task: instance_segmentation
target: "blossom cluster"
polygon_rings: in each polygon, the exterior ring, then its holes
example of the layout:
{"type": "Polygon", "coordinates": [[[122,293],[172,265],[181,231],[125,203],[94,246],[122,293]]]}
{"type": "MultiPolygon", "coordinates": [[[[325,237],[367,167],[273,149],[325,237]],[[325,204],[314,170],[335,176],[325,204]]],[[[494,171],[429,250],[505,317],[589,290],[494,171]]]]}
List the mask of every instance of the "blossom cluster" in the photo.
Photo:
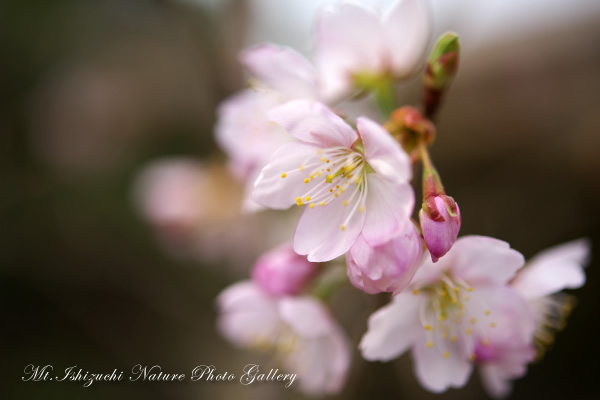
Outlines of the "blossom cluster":
{"type": "Polygon", "coordinates": [[[364,360],[388,361],[410,351],[418,381],[429,391],[439,392],[464,386],[475,368],[479,370],[487,391],[498,398],[509,393],[512,381],[524,375],[527,368],[561,326],[570,303],[561,290],[581,287],[585,281],[583,269],[589,255],[589,244],[585,238],[544,251],[530,261],[504,241],[485,236],[459,236],[462,215],[456,200],[448,195],[427,150],[436,134],[434,116],[457,70],[460,49],[456,34],[443,34],[425,61],[431,30],[431,11],[426,0],[393,0],[385,10],[348,0],[341,0],[320,10],[315,27],[315,48],[311,61],[290,48],[264,43],[241,52],[240,60],[251,75],[250,87],[226,100],[219,109],[215,137],[228,157],[230,170],[245,186],[244,210],[303,208],[293,239],[259,257],[252,271],[252,279],[226,288],[218,298],[220,331],[239,347],[274,352],[282,366],[298,374],[300,390],[313,395],[337,393],[342,387],[350,366],[351,344],[327,305],[328,293],[336,289],[323,278],[339,257],[345,256],[347,277],[353,286],[367,294],[392,293],[391,302],[370,316],[367,329],[358,346],[364,360]],[[425,63],[422,107],[397,107],[393,85],[414,76],[425,63]],[[382,123],[363,115],[350,119],[352,100],[368,95],[374,98],[386,120],[382,123]],[[415,209],[416,199],[412,184],[415,163],[423,164],[421,209],[415,209]]]}

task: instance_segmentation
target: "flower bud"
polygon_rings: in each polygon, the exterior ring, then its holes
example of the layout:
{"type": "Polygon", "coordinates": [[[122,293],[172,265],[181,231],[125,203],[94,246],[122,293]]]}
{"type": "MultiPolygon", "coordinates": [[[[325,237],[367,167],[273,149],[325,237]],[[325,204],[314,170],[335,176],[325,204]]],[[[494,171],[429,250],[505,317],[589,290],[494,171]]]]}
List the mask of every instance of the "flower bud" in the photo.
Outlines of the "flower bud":
{"type": "Polygon", "coordinates": [[[392,292],[396,294],[403,290],[411,281],[421,261],[423,254],[423,245],[418,231],[412,222],[407,224],[405,230],[384,244],[376,246],[369,245],[361,235],[352,247],[346,257],[348,277],[353,285],[364,292],[371,294],[382,292],[392,292]]]}
{"type": "Polygon", "coordinates": [[[448,32],[441,36],[437,42],[428,61],[424,78],[424,85],[425,89],[424,96],[425,115],[431,118],[435,113],[441,101],[443,95],[450,85],[456,74],[458,66],[460,47],[458,37],[455,33],[448,32]]]}
{"type": "Polygon", "coordinates": [[[420,111],[414,107],[408,106],[404,106],[397,109],[392,113],[389,121],[385,125],[386,130],[398,141],[400,142],[406,152],[411,153],[417,146],[420,141],[427,145],[431,144],[434,140],[436,131],[435,127],[431,121],[423,117],[420,111]]]}
{"type": "Polygon", "coordinates": [[[300,293],[307,285],[315,275],[319,266],[318,263],[309,262],[306,257],[295,253],[291,244],[284,244],[267,252],[261,256],[255,264],[252,273],[253,281],[266,292],[273,295],[294,295],[300,293]]]}
{"type": "Polygon", "coordinates": [[[426,197],[419,215],[421,228],[425,243],[431,255],[433,262],[438,262],[436,261],[448,252],[456,240],[461,224],[461,217],[459,208],[456,202],[451,197],[444,194],[426,197]]]}

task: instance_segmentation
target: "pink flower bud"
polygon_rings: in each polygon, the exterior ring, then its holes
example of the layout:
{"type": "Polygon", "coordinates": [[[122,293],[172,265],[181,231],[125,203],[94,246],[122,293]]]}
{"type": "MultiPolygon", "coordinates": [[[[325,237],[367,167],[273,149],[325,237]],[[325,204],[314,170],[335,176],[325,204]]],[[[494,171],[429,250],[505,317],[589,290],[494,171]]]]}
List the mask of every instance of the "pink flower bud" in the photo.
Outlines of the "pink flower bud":
{"type": "Polygon", "coordinates": [[[292,295],[300,293],[312,279],[317,271],[319,264],[307,261],[306,256],[302,256],[295,253],[291,244],[284,244],[267,252],[260,257],[254,266],[252,273],[253,281],[266,292],[273,295],[292,295]]]}
{"type": "Polygon", "coordinates": [[[457,204],[451,197],[444,195],[427,197],[419,214],[421,227],[425,243],[431,255],[433,262],[436,262],[450,250],[456,240],[461,224],[461,217],[459,208],[457,204]]]}
{"type": "Polygon", "coordinates": [[[423,247],[421,238],[413,222],[407,224],[404,231],[386,243],[376,246],[369,245],[361,234],[347,255],[347,274],[352,284],[365,292],[371,294],[382,292],[393,292],[397,294],[407,286],[413,277],[423,257],[423,247]]]}

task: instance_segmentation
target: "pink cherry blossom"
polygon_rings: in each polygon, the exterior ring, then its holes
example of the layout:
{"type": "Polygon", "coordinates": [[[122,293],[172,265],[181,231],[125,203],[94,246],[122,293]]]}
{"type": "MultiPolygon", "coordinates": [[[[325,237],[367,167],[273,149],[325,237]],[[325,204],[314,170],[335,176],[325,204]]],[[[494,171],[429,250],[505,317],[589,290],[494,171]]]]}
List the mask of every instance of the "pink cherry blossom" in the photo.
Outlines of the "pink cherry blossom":
{"type": "MultiPolygon", "coordinates": [[[[227,99],[219,108],[217,114],[218,119],[215,130],[216,139],[222,149],[227,153],[231,170],[237,178],[248,183],[248,197],[257,176],[275,150],[294,139],[283,129],[269,120],[266,115],[268,110],[287,101],[298,98],[319,99],[316,71],[305,58],[292,49],[269,44],[262,44],[243,51],[240,57],[242,64],[251,72],[253,88],[244,90],[227,99]]],[[[253,211],[260,207],[248,200],[244,204],[244,210],[253,211]]]]}
{"type": "Polygon", "coordinates": [[[461,224],[461,219],[460,210],[457,203],[445,194],[428,198],[419,213],[421,227],[425,243],[429,251],[434,262],[447,253],[455,242],[459,232],[461,224]],[[428,212],[424,211],[426,207],[428,212]]]}
{"type": "Polygon", "coordinates": [[[310,297],[274,297],[266,293],[253,283],[248,281],[235,284],[225,289],[217,299],[220,312],[218,323],[221,332],[228,340],[242,348],[276,352],[288,373],[298,373],[298,383],[301,390],[312,395],[334,394],[340,391],[347,375],[350,362],[349,344],[345,335],[327,311],[322,303],[310,297]]]}
{"type": "Polygon", "coordinates": [[[291,295],[300,293],[317,273],[320,264],[309,262],[305,257],[295,253],[291,244],[287,243],[269,251],[260,257],[256,263],[252,272],[253,281],[266,292],[275,295],[291,295]]]}
{"type": "Polygon", "coordinates": [[[354,286],[370,294],[382,292],[393,292],[397,294],[405,288],[413,277],[423,257],[423,247],[421,237],[415,226],[411,223],[406,225],[405,230],[387,242],[377,246],[370,246],[361,235],[351,248],[346,257],[348,277],[354,286]]]}
{"type": "Polygon", "coordinates": [[[386,77],[395,78],[404,77],[412,73],[420,66],[429,40],[431,28],[431,15],[428,2],[424,0],[395,0],[384,12],[380,12],[365,2],[360,4],[350,1],[342,1],[323,9],[318,16],[316,39],[316,65],[321,78],[323,92],[326,99],[336,99],[354,89],[356,75],[367,75],[371,77],[386,77]]]}
{"type": "MultiPolygon", "coordinates": [[[[435,392],[441,392],[451,387],[463,387],[471,373],[477,347],[483,341],[494,337],[496,328],[500,333],[510,332],[513,323],[504,318],[507,306],[514,315],[521,315],[522,310],[527,311],[520,296],[513,290],[507,287],[507,283],[524,263],[523,256],[506,243],[496,239],[478,236],[468,236],[459,239],[445,257],[435,264],[426,255],[408,289],[394,297],[392,302],[374,313],[369,319],[368,330],[361,340],[360,348],[365,359],[384,361],[394,359],[410,349],[414,360],[417,378],[426,389],[435,392]]],[[[519,337],[527,340],[527,332],[519,330],[519,337]]],[[[526,313],[522,320],[528,321],[526,313]]]]}
{"type": "Polygon", "coordinates": [[[356,131],[324,105],[313,101],[296,100],[271,110],[269,117],[288,131],[298,141],[283,146],[277,150],[256,181],[252,198],[258,203],[269,208],[284,209],[294,204],[307,207],[299,220],[294,239],[294,250],[301,255],[307,255],[309,261],[318,262],[330,260],[345,253],[361,234],[369,244],[374,245],[386,242],[405,227],[413,210],[414,195],[409,182],[412,173],[409,158],[402,149],[380,125],[364,117],[358,117],[356,131]]]}

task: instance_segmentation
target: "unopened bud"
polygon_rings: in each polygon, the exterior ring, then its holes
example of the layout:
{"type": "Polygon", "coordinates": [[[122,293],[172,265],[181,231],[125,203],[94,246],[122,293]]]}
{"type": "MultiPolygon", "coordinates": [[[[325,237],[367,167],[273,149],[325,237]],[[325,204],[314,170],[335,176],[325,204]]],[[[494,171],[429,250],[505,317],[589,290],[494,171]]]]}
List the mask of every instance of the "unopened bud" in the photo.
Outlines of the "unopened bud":
{"type": "Polygon", "coordinates": [[[439,195],[426,197],[419,215],[421,227],[425,243],[431,255],[433,262],[436,262],[450,250],[457,238],[461,223],[461,217],[459,207],[452,197],[443,194],[439,195]]]}
{"type": "Polygon", "coordinates": [[[389,121],[385,125],[386,130],[401,143],[406,152],[411,152],[420,141],[428,145],[432,143],[435,137],[435,127],[432,122],[424,117],[418,109],[410,106],[405,106],[397,109],[392,113],[389,121]]]}
{"type": "Polygon", "coordinates": [[[272,295],[294,295],[299,293],[305,289],[317,272],[319,265],[318,263],[309,262],[306,257],[295,253],[291,244],[285,244],[263,254],[258,260],[253,268],[252,275],[254,282],[266,292],[272,295]]]}
{"type": "Polygon", "coordinates": [[[425,92],[424,97],[425,115],[429,117],[433,116],[439,105],[443,94],[451,84],[453,79],[456,74],[459,60],[460,48],[458,37],[455,33],[449,32],[441,36],[437,42],[428,61],[424,79],[425,92]]]}

